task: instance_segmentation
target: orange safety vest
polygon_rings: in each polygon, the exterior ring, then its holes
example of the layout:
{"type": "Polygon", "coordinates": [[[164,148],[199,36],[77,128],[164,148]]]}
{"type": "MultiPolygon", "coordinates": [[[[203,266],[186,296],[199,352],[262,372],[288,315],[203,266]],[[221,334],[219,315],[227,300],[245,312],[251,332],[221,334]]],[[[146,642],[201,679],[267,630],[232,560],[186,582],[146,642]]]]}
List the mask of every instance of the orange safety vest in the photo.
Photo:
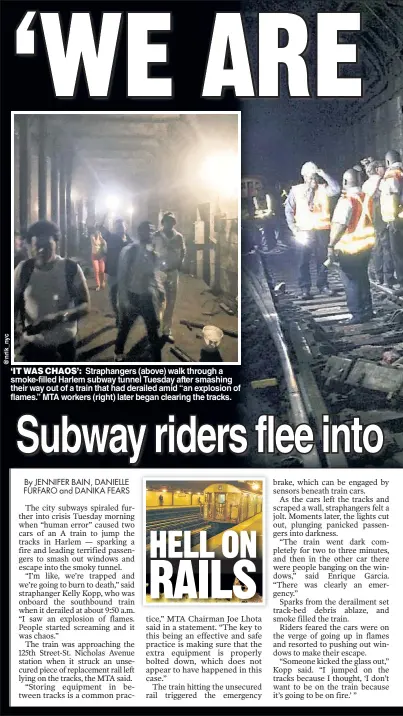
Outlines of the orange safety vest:
{"type": "Polygon", "coordinates": [[[385,223],[393,222],[397,218],[403,218],[403,170],[398,167],[392,167],[386,171],[383,181],[387,181],[389,179],[395,179],[399,182],[400,190],[399,194],[391,194],[386,191],[381,191],[380,202],[382,218],[385,223]]]}
{"type": "Polygon", "coordinates": [[[342,254],[354,255],[373,248],[375,244],[375,232],[373,224],[373,198],[360,192],[346,197],[351,202],[352,210],[352,214],[348,225],[344,234],[336,244],[334,248],[342,254]]]}
{"type": "Polygon", "coordinates": [[[306,194],[307,190],[306,184],[301,184],[293,187],[294,196],[296,201],[295,218],[297,229],[302,231],[323,230],[330,230],[330,209],[329,200],[324,186],[319,185],[315,191],[313,205],[312,209],[309,207],[306,194]]]}

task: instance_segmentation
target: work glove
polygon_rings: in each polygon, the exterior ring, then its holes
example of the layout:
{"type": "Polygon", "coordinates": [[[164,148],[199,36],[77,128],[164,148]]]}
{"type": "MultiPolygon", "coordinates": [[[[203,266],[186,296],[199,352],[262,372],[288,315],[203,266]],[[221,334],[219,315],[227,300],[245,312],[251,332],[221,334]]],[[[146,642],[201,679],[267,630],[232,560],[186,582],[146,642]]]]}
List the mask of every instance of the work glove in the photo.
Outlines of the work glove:
{"type": "Polygon", "coordinates": [[[324,263],[324,266],[328,268],[329,266],[335,262],[335,252],[333,247],[329,247],[328,250],[327,255],[327,259],[324,263]]]}
{"type": "Polygon", "coordinates": [[[306,246],[309,244],[309,233],[305,231],[295,231],[294,236],[295,240],[299,245],[306,246]]]}

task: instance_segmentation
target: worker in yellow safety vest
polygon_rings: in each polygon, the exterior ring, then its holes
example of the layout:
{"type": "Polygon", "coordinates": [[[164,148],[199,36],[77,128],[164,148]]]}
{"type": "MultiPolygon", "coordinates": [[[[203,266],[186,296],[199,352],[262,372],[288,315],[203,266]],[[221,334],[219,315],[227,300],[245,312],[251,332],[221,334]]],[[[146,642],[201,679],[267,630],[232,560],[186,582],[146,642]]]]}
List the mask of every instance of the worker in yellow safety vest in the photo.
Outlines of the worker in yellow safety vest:
{"type": "Polygon", "coordinates": [[[311,299],[311,284],[310,261],[313,254],[316,264],[316,281],[318,292],[329,295],[333,294],[328,285],[328,274],[327,269],[324,265],[329,241],[330,221],[330,199],[338,195],[340,191],[339,183],[316,166],[313,162],[305,162],[300,171],[305,182],[292,186],[285,203],[285,217],[297,244],[299,268],[299,285],[302,293],[301,299],[311,299]]]}
{"type": "Polygon", "coordinates": [[[403,168],[401,156],[396,150],[391,150],[386,153],[385,157],[386,171],[380,187],[381,194],[380,199],[381,212],[383,221],[388,225],[389,237],[398,285],[396,289],[403,290],[403,168]]]}
{"type": "Polygon", "coordinates": [[[359,185],[359,174],[354,168],[346,171],[343,176],[343,192],[336,206],[332,219],[327,265],[338,259],[340,270],[340,276],[345,289],[348,309],[352,315],[347,324],[356,324],[368,321],[374,317],[368,272],[368,266],[371,255],[371,251],[375,244],[375,231],[373,223],[373,198],[368,194],[364,194],[359,185]]]}

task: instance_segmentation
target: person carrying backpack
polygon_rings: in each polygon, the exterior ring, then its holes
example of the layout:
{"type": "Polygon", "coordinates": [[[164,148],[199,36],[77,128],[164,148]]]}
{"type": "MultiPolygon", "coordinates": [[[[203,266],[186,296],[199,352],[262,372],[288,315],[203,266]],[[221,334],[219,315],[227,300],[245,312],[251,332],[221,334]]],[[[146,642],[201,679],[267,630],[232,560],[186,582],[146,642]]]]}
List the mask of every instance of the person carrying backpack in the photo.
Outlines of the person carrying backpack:
{"type": "Polygon", "coordinates": [[[90,299],[87,283],[81,268],[76,262],[61,257],[58,253],[58,246],[60,235],[58,227],[52,222],[41,220],[29,227],[27,234],[27,241],[31,246],[31,258],[21,262],[16,268],[14,274],[14,304],[16,325],[19,317],[22,325],[21,348],[20,353],[23,360],[29,362],[73,362],[76,358],[77,321],[90,311],[90,299]]]}

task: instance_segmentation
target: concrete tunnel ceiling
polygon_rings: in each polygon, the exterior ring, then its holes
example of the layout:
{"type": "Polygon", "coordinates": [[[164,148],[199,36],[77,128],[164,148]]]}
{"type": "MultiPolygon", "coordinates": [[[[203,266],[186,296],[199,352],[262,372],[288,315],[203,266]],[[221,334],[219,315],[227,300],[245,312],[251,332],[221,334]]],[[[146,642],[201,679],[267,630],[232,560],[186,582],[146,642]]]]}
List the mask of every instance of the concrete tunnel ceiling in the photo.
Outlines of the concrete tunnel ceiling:
{"type": "Polygon", "coordinates": [[[388,73],[397,71],[401,73],[401,64],[403,60],[403,9],[402,0],[327,0],[325,9],[322,0],[305,0],[290,8],[289,0],[245,0],[246,28],[250,37],[250,45],[256,45],[253,52],[257,55],[256,35],[254,27],[259,12],[297,12],[305,18],[310,29],[312,41],[308,47],[307,53],[309,62],[316,63],[315,29],[317,12],[359,12],[361,16],[361,30],[357,32],[340,33],[340,42],[355,42],[359,48],[358,65],[365,87],[365,99],[370,100],[383,91],[388,82],[388,73]]]}
{"type": "Polygon", "coordinates": [[[326,0],[301,0],[290,7],[289,0],[246,0],[244,4],[245,26],[252,65],[256,75],[258,63],[257,25],[259,12],[296,12],[305,18],[309,31],[309,44],[304,56],[309,70],[308,74],[312,99],[289,98],[286,71],[280,73],[281,97],[273,100],[263,98],[242,102],[243,147],[243,164],[246,172],[264,175],[270,183],[295,181],[299,175],[298,168],[306,161],[313,158],[331,170],[340,172],[363,156],[375,153],[381,157],[389,147],[403,148],[402,100],[403,36],[403,0],[326,0]],[[340,33],[340,42],[353,43],[359,48],[357,65],[343,65],[343,76],[361,76],[363,80],[363,98],[323,98],[315,100],[316,84],[316,34],[317,12],[361,12],[362,31],[340,33]]]}
{"type": "Polygon", "coordinates": [[[58,138],[73,154],[73,187],[78,193],[85,195],[98,194],[110,186],[130,188],[135,192],[143,186],[160,179],[161,163],[165,168],[174,162],[175,171],[179,171],[180,163],[197,144],[218,148],[230,141],[236,147],[237,133],[237,118],[233,115],[136,114],[109,114],[61,115],[46,115],[47,134],[58,138]]]}

